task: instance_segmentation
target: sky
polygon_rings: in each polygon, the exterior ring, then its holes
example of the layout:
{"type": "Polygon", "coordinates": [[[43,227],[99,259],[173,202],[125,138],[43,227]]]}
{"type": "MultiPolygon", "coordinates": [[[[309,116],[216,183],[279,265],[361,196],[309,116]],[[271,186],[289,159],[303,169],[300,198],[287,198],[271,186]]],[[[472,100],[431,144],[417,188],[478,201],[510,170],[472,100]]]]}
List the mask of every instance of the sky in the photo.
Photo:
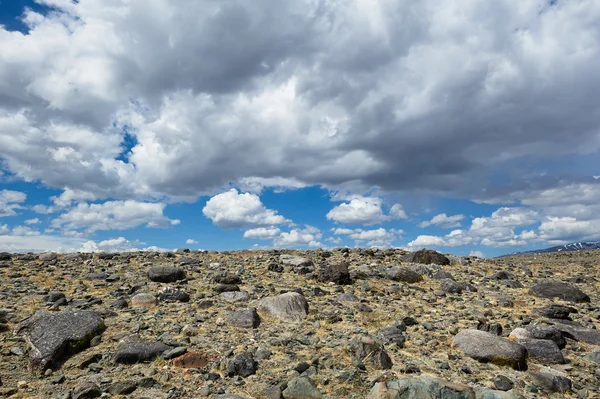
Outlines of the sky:
{"type": "Polygon", "coordinates": [[[461,0],[446,2],[435,0],[298,0],[290,3],[273,0],[0,0],[0,252],[167,250],[178,248],[227,250],[261,248],[395,247],[411,250],[426,248],[462,255],[492,256],[577,241],[600,241],[600,23],[600,3],[596,0],[461,0]]]}

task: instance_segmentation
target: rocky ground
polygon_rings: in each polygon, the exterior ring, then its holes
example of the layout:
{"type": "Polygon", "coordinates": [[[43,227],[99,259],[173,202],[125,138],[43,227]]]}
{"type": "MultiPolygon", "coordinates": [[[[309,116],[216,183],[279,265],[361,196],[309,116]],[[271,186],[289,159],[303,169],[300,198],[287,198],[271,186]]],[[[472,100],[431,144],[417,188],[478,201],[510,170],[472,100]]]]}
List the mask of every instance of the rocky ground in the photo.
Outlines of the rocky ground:
{"type": "Polygon", "coordinates": [[[92,254],[0,254],[0,395],[15,398],[248,398],[308,399],[317,398],[482,398],[600,398],[600,293],[600,251],[557,253],[485,260],[444,256],[429,252],[408,253],[400,250],[337,249],[330,251],[261,251],[92,254]]]}

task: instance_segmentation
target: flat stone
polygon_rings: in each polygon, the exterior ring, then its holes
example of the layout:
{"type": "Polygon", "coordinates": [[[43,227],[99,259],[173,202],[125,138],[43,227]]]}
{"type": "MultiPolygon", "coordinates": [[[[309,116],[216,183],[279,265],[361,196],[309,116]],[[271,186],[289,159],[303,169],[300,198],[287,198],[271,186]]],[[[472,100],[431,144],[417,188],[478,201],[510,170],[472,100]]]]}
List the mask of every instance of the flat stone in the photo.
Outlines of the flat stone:
{"type": "Polygon", "coordinates": [[[343,262],[338,264],[328,265],[324,268],[319,270],[318,275],[318,280],[325,283],[331,282],[342,285],[352,284],[352,279],[351,281],[348,265],[349,264],[345,262],[343,262]]]}
{"type": "Polygon", "coordinates": [[[250,296],[248,292],[246,291],[231,291],[227,292],[223,292],[218,296],[221,298],[226,301],[235,303],[236,302],[244,302],[249,300],[250,296]]]}
{"type": "Polygon", "coordinates": [[[149,307],[154,306],[157,304],[157,300],[155,296],[151,294],[147,293],[141,293],[134,295],[131,299],[131,305],[135,307],[149,307]]]}
{"type": "Polygon", "coordinates": [[[259,303],[258,310],[272,315],[283,321],[290,322],[299,322],[306,318],[308,311],[308,304],[304,296],[295,292],[288,292],[277,296],[264,298],[259,303]]]}
{"type": "Polygon", "coordinates": [[[565,301],[578,303],[585,302],[590,302],[590,297],[579,289],[563,282],[549,280],[545,280],[537,284],[530,288],[529,293],[534,296],[551,299],[557,298],[565,301]]]}
{"type": "Polygon", "coordinates": [[[303,257],[284,254],[280,256],[279,261],[284,264],[289,265],[296,267],[307,266],[312,266],[313,264],[312,260],[303,257]]]}
{"type": "Polygon", "coordinates": [[[388,270],[387,274],[388,278],[394,281],[399,281],[411,284],[419,282],[423,280],[423,276],[407,268],[403,267],[393,267],[388,270]]]}
{"type": "Polygon", "coordinates": [[[186,278],[185,273],[182,269],[171,266],[155,266],[150,268],[148,272],[148,276],[151,281],[165,283],[170,283],[185,279],[186,278]]]}
{"type": "Polygon", "coordinates": [[[524,338],[518,340],[518,343],[524,346],[527,350],[528,357],[536,361],[546,364],[564,364],[565,360],[560,349],[555,342],[550,340],[538,339],[524,338]]]}
{"type": "Polygon", "coordinates": [[[548,392],[566,393],[572,391],[572,383],[568,378],[548,373],[538,372],[530,372],[529,374],[533,382],[544,390],[548,392]]]}
{"type": "Polygon", "coordinates": [[[568,338],[587,343],[595,345],[600,345],[600,331],[598,330],[586,328],[577,324],[572,322],[568,324],[566,320],[563,320],[563,322],[558,322],[554,325],[562,334],[568,338]]]}
{"type": "Polygon", "coordinates": [[[160,356],[164,352],[173,348],[160,342],[127,342],[119,344],[112,360],[116,363],[130,364],[151,361],[160,356]]]}
{"type": "Polygon", "coordinates": [[[381,339],[384,344],[388,344],[395,343],[399,348],[403,347],[406,340],[403,334],[402,335],[402,330],[394,326],[390,327],[386,327],[377,331],[376,336],[381,339]]]}
{"type": "Polygon", "coordinates": [[[551,304],[547,306],[542,308],[536,308],[533,310],[537,313],[549,318],[556,319],[570,319],[570,313],[578,313],[577,309],[572,307],[554,304],[551,304]]]}
{"type": "Polygon", "coordinates": [[[284,399],[322,399],[323,395],[316,386],[313,381],[306,377],[297,377],[288,382],[286,389],[282,392],[284,399]]]}
{"type": "Polygon", "coordinates": [[[30,369],[35,372],[42,373],[49,368],[57,368],[61,362],[70,356],[89,347],[91,339],[105,331],[105,325],[102,318],[98,313],[91,311],[76,311],[66,310],[55,313],[50,313],[43,311],[37,312],[32,318],[22,322],[17,331],[23,334],[30,347],[30,369]]]}
{"type": "Polygon", "coordinates": [[[227,320],[227,324],[237,327],[244,328],[257,328],[260,324],[260,318],[258,314],[254,308],[249,309],[243,309],[235,311],[228,316],[227,320]]]}
{"type": "Polygon", "coordinates": [[[518,370],[527,370],[526,359],[526,350],[522,345],[490,333],[472,329],[467,329],[459,332],[453,339],[453,345],[456,346],[469,356],[479,361],[492,363],[501,366],[508,366],[518,370]]]}

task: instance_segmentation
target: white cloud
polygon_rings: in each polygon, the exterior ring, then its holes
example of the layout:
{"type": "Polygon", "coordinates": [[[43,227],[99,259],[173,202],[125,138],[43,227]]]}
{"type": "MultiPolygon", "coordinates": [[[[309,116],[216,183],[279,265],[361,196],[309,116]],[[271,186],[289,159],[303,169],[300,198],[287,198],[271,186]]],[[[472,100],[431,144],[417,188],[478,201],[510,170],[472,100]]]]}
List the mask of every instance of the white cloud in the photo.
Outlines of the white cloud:
{"type": "Polygon", "coordinates": [[[41,234],[40,232],[27,226],[14,226],[12,230],[12,234],[18,236],[37,236],[41,234]]]}
{"type": "Polygon", "coordinates": [[[109,201],[99,204],[94,204],[80,203],[55,219],[51,221],[52,228],[60,228],[64,230],[84,230],[89,233],[101,230],[123,230],[133,228],[142,225],[155,228],[163,228],[174,222],[162,214],[166,204],[156,203],[147,203],[130,200],[125,201],[109,201]]]}
{"type": "Polygon", "coordinates": [[[19,204],[24,203],[27,197],[26,194],[18,191],[8,190],[0,190],[0,217],[11,216],[17,215],[16,210],[24,208],[19,204]]]}
{"type": "Polygon", "coordinates": [[[434,236],[428,235],[420,235],[414,240],[409,242],[407,245],[410,248],[434,247],[441,246],[445,245],[445,240],[441,237],[434,236]]]}
{"type": "Polygon", "coordinates": [[[322,238],[322,234],[318,228],[306,225],[304,229],[293,229],[288,232],[282,232],[274,239],[273,244],[276,247],[302,247],[306,246],[315,248],[325,246],[318,241],[322,238]]]}
{"type": "Polygon", "coordinates": [[[390,209],[389,214],[391,218],[396,219],[407,219],[408,217],[403,208],[402,205],[397,203],[393,205],[390,209]]]}
{"type": "Polygon", "coordinates": [[[355,232],[356,231],[352,229],[342,228],[334,228],[336,229],[332,229],[333,234],[338,235],[347,235],[351,234],[355,232]]]}
{"type": "Polygon", "coordinates": [[[40,218],[32,218],[34,219],[29,219],[24,221],[24,223],[28,225],[32,225],[41,223],[42,222],[38,219],[40,218]]]}
{"type": "Polygon", "coordinates": [[[574,241],[582,241],[596,239],[600,238],[600,225],[599,220],[578,220],[572,217],[549,217],[542,222],[538,230],[541,239],[551,244],[562,244],[574,241]]]}
{"type": "Polygon", "coordinates": [[[198,241],[193,239],[188,239],[184,242],[188,245],[193,245],[198,243],[198,241]]]}
{"type": "Polygon", "coordinates": [[[474,256],[483,259],[485,258],[485,256],[483,252],[475,250],[471,250],[473,251],[470,251],[469,256],[474,256]]]}
{"type": "Polygon", "coordinates": [[[417,225],[422,228],[428,227],[433,225],[438,226],[445,228],[453,228],[458,227],[461,225],[460,221],[464,219],[464,215],[461,214],[449,216],[444,213],[435,216],[429,221],[423,221],[417,225]]]}
{"type": "Polygon", "coordinates": [[[85,240],[70,237],[66,237],[47,235],[42,235],[31,236],[7,235],[0,235],[0,251],[3,251],[19,253],[34,252],[45,252],[49,251],[62,252],[74,252],[80,249],[85,242],[85,240]]]}
{"type": "Polygon", "coordinates": [[[202,211],[205,216],[213,221],[214,224],[224,229],[239,228],[255,226],[280,224],[290,222],[282,216],[277,214],[277,211],[268,209],[263,205],[260,199],[257,195],[249,193],[244,193],[240,194],[235,188],[228,191],[214,196],[208,200],[202,211]]]}
{"type": "Polygon", "coordinates": [[[83,244],[79,252],[126,252],[139,251],[138,246],[144,244],[138,241],[132,242],[123,237],[119,237],[100,241],[101,242],[88,241],[83,244]]]}
{"type": "Polygon", "coordinates": [[[246,230],[243,235],[243,238],[248,239],[260,239],[264,240],[268,239],[272,239],[278,236],[281,232],[280,228],[274,227],[259,227],[252,229],[246,230]]]}
{"type": "MultiPolygon", "coordinates": [[[[360,229],[354,229],[336,228],[332,230],[333,234],[338,235],[348,235],[349,238],[354,240],[356,246],[381,247],[391,247],[394,240],[400,235],[404,233],[402,230],[396,229],[391,229],[387,230],[382,228],[368,230],[360,229]]],[[[338,239],[327,239],[338,243],[342,241],[338,239]]]]}
{"type": "Polygon", "coordinates": [[[379,224],[385,221],[396,219],[406,219],[407,215],[403,209],[401,204],[395,204],[391,207],[388,215],[385,215],[382,209],[382,200],[377,197],[366,197],[356,196],[348,202],[340,204],[329,211],[326,216],[327,219],[342,223],[370,225],[375,224],[379,224]]]}

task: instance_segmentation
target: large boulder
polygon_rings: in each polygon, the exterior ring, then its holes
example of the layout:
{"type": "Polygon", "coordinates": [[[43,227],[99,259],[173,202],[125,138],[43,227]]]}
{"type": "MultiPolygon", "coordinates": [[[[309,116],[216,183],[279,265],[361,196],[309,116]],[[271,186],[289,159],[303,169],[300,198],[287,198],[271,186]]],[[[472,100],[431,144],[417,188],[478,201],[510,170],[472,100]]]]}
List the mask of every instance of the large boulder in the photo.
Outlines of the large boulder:
{"type": "Polygon", "coordinates": [[[563,282],[550,280],[542,281],[530,288],[529,292],[530,294],[538,297],[552,299],[557,298],[565,301],[578,303],[585,302],[590,302],[590,297],[579,289],[563,282]]]}
{"type": "Polygon", "coordinates": [[[341,285],[348,284],[352,284],[348,267],[348,263],[343,262],[338,264],[328,265],[324,268],[320,269],[318,273],[318,280],[326,283],[333,282],[341,285]]]}
{"type": "Polygon", "coordinates": [[[574,322],[570,322],[566,320],[562,320],[561,322],[558,322],[553,326],[562,333],[566,337],[574,340],[583,342],[594,345],[600,345],[600,331],[595,329],[586,328],[574,322]]]}
{"type": "Polygon", "coordinates": [[[542,339],[523,338],[518,340],[518,343],[525,347],[527,351],[528,357],[538,362],[545,364],[564,364],[565,360],[560,349],[556,343],[550,340],[542,339]]]}
{"type": "Polygon", "coordinates": [[[131,364],[151,361],[159,357],[164,352],[173,348],[161,342],[124,342],[124,343],[119,344],[113,358],[114,363],[131,364]]]}
{"type": "Polygon", "coordinates": [[[418,251],[410,253],[404,256],[402,259],[409,262],[425,264],[450,265],[450,261],[447,257],[438,252],[431,250],[423,249],[418,251]]]}
{"type": "Polygon", "coordinates": [[[306,318],[308,311],[308,304],[303,295],[295,292],[288,292],[277,296],[264,298],[259,303],[258,310],[272,315],[283,321],[290,322],[298,322],[306,318]]]}
{"type": "Polygon", "coordinates": [[[68,357],[89,347],[91,339],[105,331],[105,325],[102,318],[98,313],[91,311],[76,311],[67,310],[54,313],[42,311],[35,314],[32,318],[25,321],[18,328],[17,333],[22,333],[24,337],[30,346],[30,368],[32,372],[42,373],[49,368],[57,368],[68,357]]]}
{"type": "Polygon", "coordinates": [[[422,276],[414,271],[404,267],[393,267],[388,270],[387,274],[388,278],[394,281],[404,282],[411,284],[419,282],[423,280],[422,276]]]}
{"type": "Polygon", "coordinates": [[[354,360],[379,370],[386,369],[390,369],[393,365],[392,361],[381,342],[372,336],[365,336],[357,335],[350,340],[348,347],[350,353],[354,360]]]}
{"type": "Polygon", "coordinates": [[[288,382],[286,389],[282,393],[284,399],[322,399],[323,395],[316,386],[313,381],[306,377],[297,377],[288,382]]]}
{"type": "Polygon", "coordinates": [[[185,279],[186,278],[184,270],[171,266],[155,266],[150,268],[148,272],[148,276],[151,281],[165,283],[170,283],[185,279]]]}
{"type": "Polygon", "coordinates": [[[459,332],[453,339],[453,345],[457,347],[467,355],[479,361],[492,363],[501,366],[508,366],[518,370],[527,370],[526,359],[527,352],[524,346],[512,341],[487,332],[471,329],[467,329],[459,332]]]}
{"type": "Polygon", "coordinates": [[[312,266],[313,264],[312,260],[302,257],[285,254],[281,255],[279,259],[282,264],[293,266],[293,267],[312,266]]]}

